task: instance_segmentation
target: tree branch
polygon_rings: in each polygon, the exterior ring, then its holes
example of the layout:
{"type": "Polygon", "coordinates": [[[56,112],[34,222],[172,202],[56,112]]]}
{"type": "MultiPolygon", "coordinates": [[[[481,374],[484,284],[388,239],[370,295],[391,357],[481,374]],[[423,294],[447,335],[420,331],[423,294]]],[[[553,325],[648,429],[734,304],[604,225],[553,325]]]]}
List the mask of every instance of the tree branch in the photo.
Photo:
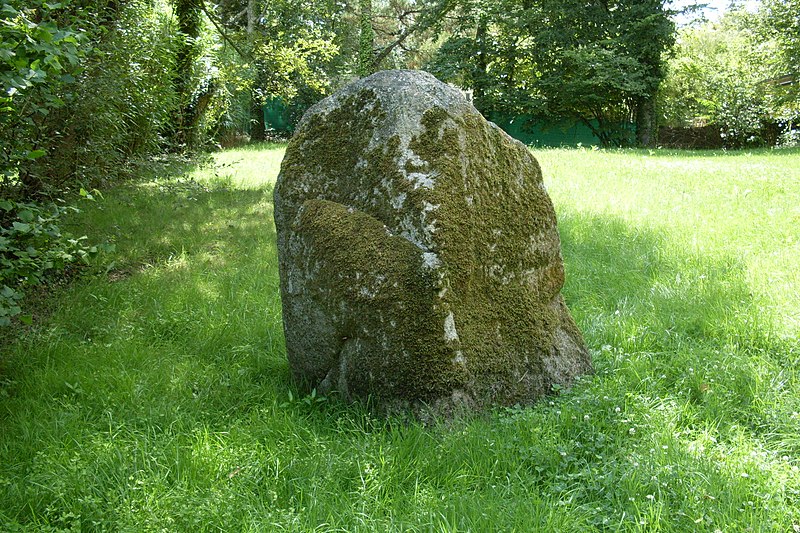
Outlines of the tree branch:
{"type": "Polygon", "coordinates": [[[383,48],[378,54],[374,56],[370,64],[370,68],[372,71],[376,70],[381,62],[396,48],[402,44],[410,36],[420,30],[426,29],[437,23],[455,7],[455,3],[448,0],[444,0],[441,6],[428,16],[421,16],[416,22],[401,33],[394,41],[383,48]]]}
{"type": "Polygon", "coordinates": [[[239,47],[228,35],[218,20],[212,14],[207,7],[204,0],[199,0],[199,4],[202,10],[215,27],[222,37],[225,42],[229,43],[240,56],[245,60],[254,61],[252,55],[244,53],[239,47]]]}

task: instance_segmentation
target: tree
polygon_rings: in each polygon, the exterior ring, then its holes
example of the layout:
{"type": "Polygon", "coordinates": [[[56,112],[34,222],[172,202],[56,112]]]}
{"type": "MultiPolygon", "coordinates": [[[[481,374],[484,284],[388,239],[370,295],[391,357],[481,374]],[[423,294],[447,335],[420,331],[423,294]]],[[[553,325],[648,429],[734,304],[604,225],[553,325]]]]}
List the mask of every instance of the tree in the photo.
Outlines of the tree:
{"type": "Polygon", "coordinates": [[[664,0],[622,1],[542,0],[547,18],[544,25],[532,20],[529,26],[537,44],[534,50],[542,96],[557,114],[576,117],[591,129],[605,146],[627,144],[627,133],[618,126],[635,117],[639,131],[638,141],[645,146],[654,142],[654,100],[658,87],[665,75],[663,66],[664,56],[674,42],[674,26],[664,0]]]}
{"type": "Polygon", "coordinates": [[[288,0],[277,0],[266,2],[259,0],[226,0],[218,3],[213,11],[209,10],[209,18],[216,22],[218,32],[214,62],[217,89],[208,118],[208,129],[219,137],[248,133],[255,139],[264,134],[262,104],[275,98],[292,109],[304,109],[328,93],[343,69],[341,65],[345,59],[340,55],[343,39],[340,30],[346,26],[341,22],[345,15],[335,0],[316,0],[299,4],[288,0]]]}
{"type": "Polygon", "coordinates": [[[208,17],[218,22],[223,47],[230,44],[242,53],[228,54],[223,61],[217,61],[219,98],[227,101],[222,105],[211,105],[224,122],[230,122],[231,127],[243,127],[240,120],[228,120],[231,110],[249,106],[252,111],[251,123],[255,125],[261,117],[260,104],[278,99],[292,110],[293,119],[298,119],[302,112],[333,89],[358,76],[366,75],[382,68],[402,68],[421,63],[419,59],[439,23],[455,4],[455,0],[438,0],[422,3],[405,0],[392,0],[375,4],[370,0],[314,0],[299,4],[290,0],[221,0],[208,17]]]}
{"type": "MultiPolygon", "coordinates": [[[[373,14],[372,22],[374,41],[373,45],[374,51],[369,70],[376,71],[394,55],[393,67],[404,66],[413,61],[412,57],[421,51],[408,46],[414,37],[418,38],[418,45],[425,42],[434,35],[446,16],[458,6],[460,0],[433,0],[429,2],[419,3],[413,0],[392,0],[380,11],[379,15],[384,24],[376,24],[377,17],[373,14]],[[401,51],[400,55],[395,53],[401,51]]],[[[368,1],[371,5],[371,0],[359,0],[363,2],[368,1]]]]}
{"type": "Polygon", "coordinates": [[[492,2],[466,0],[461,2],[447,26],[449,36],[428,65],[429,69],[442,79],[473,90],[474,104],[485,115],[500,114],[518,114],[536,112],[539,101],[537,90],[531,83],[536,77],[536,67],[533,62],[535,41],[526,26],[529,21],[543,18],[541,2],[521,2],[517,0],[503,0],[492,2]]]}
{"type": "Polygon", "coordinates": [[[15,184],[21,184],[29,195],[41,189],[41,181],[30,169],[29,163],[46,155],[48,151],[44,137],[47,129],[44,124],[48,115],[65,104],[63,94],[81,72],[80,60],[86,53],[84,32],[59,22],[55,10],[49,4],[38,0],[33,2],[5,1],[0,4],[0,84],[2,88],[0,95],[0,163],[0,187],[6,189],[15,184]]]}
{"type": "Polygon", "coordinates": [[[177,23],[178,35],[178,44],[176,48],[176,67],[174,75],[174,91],[178,98],[179,104],[175,112],[174,118],[172,142],[174,147],[180,150],[192,147],[196,144],[196,129],[203,110],[202,99],[214,89],[207,87],[204,95],[195,95],[194,76],[194,66],[201,53],[198,43],[202,28],[203,0],[173,0],[173,7],[177,23]]]}
{"type": "Polygon", "coordinates": [[[440,55],[432,65],[436,72],[474,85],[478,109],[517,114],[522,112],[561,119],[571,117],[581,121],[591,129],[604,145],[620,145],[629,142],[628,133],[620,124],[636,117],[640,130],[639,142],[647,145],[653,141],[655,93],[664,76],[663,60],[674,39],[674,26],[664,0],[646,0],[638,2],[624,2],[620,0],[498,0],[472,14],[468,10],[454,36],[442,47],[440,55]]]}
{"type": "Polygon", "coordinates": [[[775,118],[779,121],[784,123],[790,131],[794,125],[800,124],[800,0],[764,0],[761,15],[762,30],[761,34],[762,40],[773,41],[777,49],[774,57],[776,79],[781,80],[779,87],[775,112],[775,118]]]}
{"type": "Polygon", "coordinates": [[[726,146],[734,148],[767,143],[765,125],[775,120],[780,105],[779,88],[770,81],[784,73],[783,68],[776,59],[780,54],[776,41],[764,38],[759,32],[759,15],[740,10],[728,13],[718,22],[708,22],[697,27],[684,28],[679,35],[674,57],[669,61],[668,74],[660,94],[660,107],[667,124],[674,126],[716,125],[722,133],[726,146]]]}
{"type": "Polygon", "coordinates": [[[763,23],[771,37],[775,38],[779,46],[781,59],[787,73],[800,78],[800,0],[763,0],[763,8],[761,13],[763,17],[763,23]]]}
{"type": "Polygon", "coordinates": [[[622,10],[625,19],[618,36],[623,51],[630,57],[636,60],[641,73],[644,92],[634,99],[634,107],[637,141],[638,146],[653,146],[657,139],[657,121],[656,104],[658,90],[666,75],[666,65],[667,55],[674,45],[676,30],[672,17],[673,13],[666,6],[663,0],[643,0],[638,2],[628,2],[626,7],[622,10]]]}

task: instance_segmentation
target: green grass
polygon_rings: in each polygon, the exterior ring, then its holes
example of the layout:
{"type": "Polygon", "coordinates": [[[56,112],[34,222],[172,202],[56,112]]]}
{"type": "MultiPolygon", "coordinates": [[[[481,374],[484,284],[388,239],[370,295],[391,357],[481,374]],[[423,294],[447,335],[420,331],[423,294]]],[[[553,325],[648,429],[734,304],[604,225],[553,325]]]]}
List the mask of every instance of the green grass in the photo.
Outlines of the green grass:
{"type": "Polygon", "coordinates": [[[282,336],[271,193],[282,152],[280,145],[222,152],[202,165],[166,168],[141,182],[111,190],[77,222],[73,232],[89,232],[117,243],[109,267],[40,299],[33,327],[12,332],[0,357],[0,531],[603,531],[796,531],[800,523],[800,151],[714,153],[565,150],[537,151],[559,218],[568,278],[564,293],[593,353],[597,373],[566,392],[529,408],[499,409],[486,415],[432,427],[374,418],[362,408],[315,397],[299,397],[289,377],[282,336]]]}

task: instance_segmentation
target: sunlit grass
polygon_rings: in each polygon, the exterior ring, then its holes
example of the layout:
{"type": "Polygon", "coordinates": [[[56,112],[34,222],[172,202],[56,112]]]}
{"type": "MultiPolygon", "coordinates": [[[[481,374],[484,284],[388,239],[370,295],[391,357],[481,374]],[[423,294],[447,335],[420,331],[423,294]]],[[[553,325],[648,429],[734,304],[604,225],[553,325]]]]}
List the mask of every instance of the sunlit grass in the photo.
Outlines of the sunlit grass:
{"type": "Polygon", "coordinates": [[[213,154],[213,159],[189,168],[156,171],[145,181],[111,190],[77,222],[83,231],[116,242],[116,252],[98,272],[43,300],[33,328],[16,331],[0,356],[0,531],[592,531],[793,531],[800,523],[800,349],[798,342],[800,247],[800,152],[713,153],[567,150],[536,151],[557,210],[567,271],[566,298],[592,350],[597,373],[562,395],[528,408],[502,409],[483,416],[428,428],[395,420],[377,420],[362,408],[318,397],[299,397],[289,378],[282,335],[271,196],[283,149],[267,145],[213,154]]]}
{"type": "Polygon", "coordinates": [[[199,168],[188,175],[193,178],[205,182],[212,182],[220,180],[228,182],[237,189],[260,189],[273,183],[278,172],[283,156],[283,146],[270,143],[264,143],[251,145],[236,149],[228,150],[214,154],[212,168],[199,168]]]}
{"type": "MultiPolygon", "coordinates": [[[[658,252],[666,256],[735,259],[743,271],[748,290],[752,291],[762,310],[769,314],[780,331],[790,335],[800,330],[800,217],[798,195],[800,188],[800,153],[796,150],[745,152],[699,152],[688,157],[678,152],[584,152],[588,157],[564,157],[565,151],[537,151],[552,197],[567,217],[573,213],[594,214],[617,218],[633,231],[652,231],[666,236],[658,252]]],[[[688,271],[703,275],[695,267],[688,271]]]]}

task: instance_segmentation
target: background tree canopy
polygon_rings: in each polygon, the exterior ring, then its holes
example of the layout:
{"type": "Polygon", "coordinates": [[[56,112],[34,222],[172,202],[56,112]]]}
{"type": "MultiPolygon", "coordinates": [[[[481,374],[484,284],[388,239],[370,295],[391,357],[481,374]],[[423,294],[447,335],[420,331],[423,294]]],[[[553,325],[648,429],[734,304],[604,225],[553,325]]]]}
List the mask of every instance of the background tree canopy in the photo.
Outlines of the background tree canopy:
{"type": "Polygon", "coordinates": [[[293,112],[289,120],[297,120],[305,108],[355,77],[383,68],[426,68],[444,80],[473,92],[475,105],[486,115],[526,116],[582,122],[604,146],[655,145],[658,125],[683,126],[709,123],[721,129],[730,147],[772,140],[765,130],[792,130],[798,119],[798,70],[800,63],[800,7],[797,0],[764,0],[759,12],[733,11],[717,23],[695,25],[676,30],[673,11],[665,0],[624,1],[620,0],[314,0],[300,4],[283,0],[136,0],[128,2],[105,0],[3,0],[0,4],[0,172],[0,196],[18,198],[51,197],[59,191],[93,187],[117,178],[132,162],[162,151],[181,152],[265,136],[262,103],[279,100],[293,112]]]}
{"type": "Polygon", "coordinates": [[[266,102],[287,108],[286,122],[295,123],[309,106],[356,77],[385,68],[423,68],[473,94],[476,108],[502,124],[537,120],[552,124],[582,124],[602,146],[657,145],[659,125],[690,131],[699,125],[716,134],[721,147],[800,142],[800,0],[763,0],[756,13],[733,8],[718,22],[697,23],[677,30],[670,1],[656,0],[312,0],[300,3],[287,0],[0,0],[0,322],[18,310],[19,288],[40,281],[47,271],[90,257],[98,249],[59,230],[59,219],[80,197],[93,198],[93,189],[121,180],[157,154],[180,154],[262,138],[269,133],[262,108],[266,102]]]}
{"type": "Polygon", "coordinates": [[[640,126],[642,144],[649,144],[653,138],[655,94],[664,75],[663,58],[674,39],[674,25],[664,1],[624,2],[605,1],[506,0],[481,7],[465,4],[462,18],[433,61],[432,70],[442,78],[475,88],[476,105],[482,112],[521,113],[561,117],[573,117],[585,123],[605,145],[622,145],[628,141],[626,132],[618,128],[621,123],[635,118],[640,126]]]}
{"type": "Polygon", "coordinates": [[[3,84],[1,121],[3,194],[39,195],[79,185],[90,187],[114,177],[127,161],[163,150],[182,151],[246,135],[263,136],[260,106],[266,99],[279,98],[300,111],[355,76],[382,68],[428,68],[447,80],[475,90],[477,106],[484,111],[529,112],[574,116],[590,125],[605,144],[621,144],[622,140],[612,127],[621,117],[637,113],[652,122],[651,100],[663,76],[662,55],[672,42],[673,28],[663,2],[558,2],[550,0],[500,0],[478,4],[471,0],[391,1],[317,0],[305,3],[251,0],[138,0],[131,2],[68,0],[60,2],[4,0],[1,5],[0,80],[3,84]]]}
{"type": "Polygon", "coordinates": [[[733,148],[774,142],[782,130],[789,136],[794,135],[791,130],[800,115],[798,104],[798,67],[800,61],[795,48],[800,30],[800,3],[788,1],[768,1],[757,14],[740,9],[729,12],[718,21],[684,28],[679,32],[676,47],[668,63],[668,74],[661,88],[660,101],[663,124],[673,126],[714,125],[720,129],[726,145],[733,148]],[[788,10],[793,2],[795,11],[788,10]]]}

